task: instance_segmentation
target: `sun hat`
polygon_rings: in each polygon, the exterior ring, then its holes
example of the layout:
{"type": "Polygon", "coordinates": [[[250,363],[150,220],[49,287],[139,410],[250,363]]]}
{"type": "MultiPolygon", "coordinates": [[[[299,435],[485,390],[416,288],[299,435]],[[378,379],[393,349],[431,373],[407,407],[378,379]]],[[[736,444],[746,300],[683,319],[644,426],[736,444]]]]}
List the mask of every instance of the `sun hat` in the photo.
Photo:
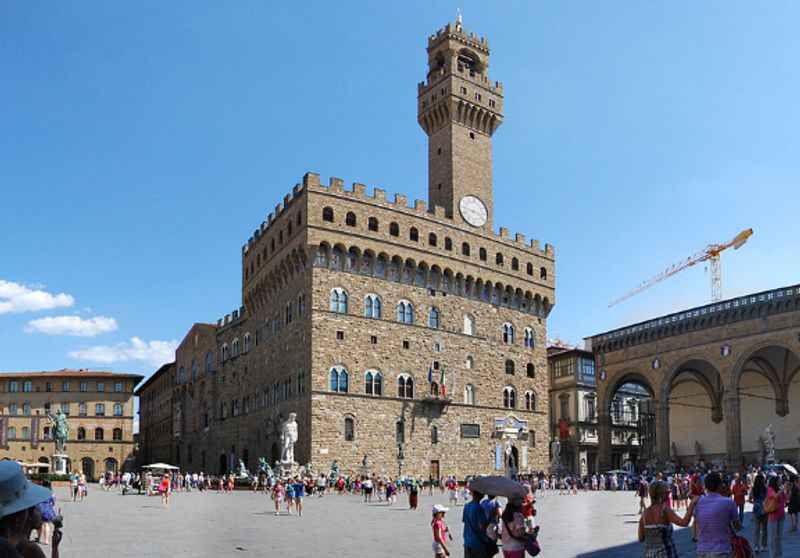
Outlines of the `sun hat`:
{"type": "Polygon", "coordinates": [[[4,517],[46,501],[52,496],[51,490],[32,483],[26,478],[20,465],[12,460],[0,461],[0,517],[4,517]]]}
{"type": "Polygon", "coordinates": [[[432,507],[432,514],[433,514],[441,513],[446,512],[450,509],[440,504],[437,504],[432,507]]]}

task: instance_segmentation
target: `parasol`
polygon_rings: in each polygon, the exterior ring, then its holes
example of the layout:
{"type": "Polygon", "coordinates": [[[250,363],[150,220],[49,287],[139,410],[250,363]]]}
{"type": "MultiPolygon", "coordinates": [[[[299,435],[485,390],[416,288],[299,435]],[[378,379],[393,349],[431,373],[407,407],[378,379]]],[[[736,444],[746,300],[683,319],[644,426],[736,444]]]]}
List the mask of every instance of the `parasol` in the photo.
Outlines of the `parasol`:
{"type": "Polygon", "coordinates": [[[512,498],[516,497],[523,498],[528,494],[528,489],[520,483],[504,476],[485,476],[471,480],[469,484],[470,490],[479,492],[485,494],[512,498]]]}
{"type": "Polygon", "coordinates": [[[778,465],[786,470],[791,474],[795,475],[799,475],[797,470],[794,466],[787,464],[782,464],[778,465]]]}
{"type": "Polygon", "coordinates": [[[179,470],[179,467],[174,466],[164,463],[156,463],[149,465],[143,466],[144,469],[151,469],[172,470],[179,470]]]}

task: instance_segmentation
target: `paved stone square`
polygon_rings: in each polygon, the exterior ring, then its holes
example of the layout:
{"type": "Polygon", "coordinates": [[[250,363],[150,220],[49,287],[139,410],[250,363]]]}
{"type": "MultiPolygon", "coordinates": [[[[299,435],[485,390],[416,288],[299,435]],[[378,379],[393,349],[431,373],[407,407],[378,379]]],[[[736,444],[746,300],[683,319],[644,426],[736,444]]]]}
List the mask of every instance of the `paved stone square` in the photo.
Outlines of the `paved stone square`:
{"type": "MultiPolygon", "coordinates": [[[[408,511],[405,498],[392,507],[377,503],[363,504],[357,496],[306,497],[304,517],[273,516],[271,500],[262,494],[238,491],[233,494],[201,493],[175,494],[168,510],[162,506],[159,498],[103,492],[95,488],[84,503],[60,502],[65,522],[62,557],[68,558],[149,558],[241,556],[261,557],[286,555],[292,557],[333,556],[337,558],[383,557],[414,558],[431,556],[430,507],[435,503],[448,503],[445,494],[422,495],[420,510],[408,511]]],[[[641,546],[636,542],[637,502],[632,492],[598,492],[571,496],[551,494],[539,499],[540,539],[544,558],[631,558],[641,556],[641,546]]],[[[454,538],[451,548],[453,558],[463,556],[461,541],[461,507],[449,513],[447,519],[454,538]]],[[[694,557],[688,529],[679,529],[676,534],[682,557],[694,557]]],[[[784,556],[800,556],[800,535],[786,532],[784,556]]],[[[746,534],[751,532],[749,518],[746,522],[746,534]]]]}

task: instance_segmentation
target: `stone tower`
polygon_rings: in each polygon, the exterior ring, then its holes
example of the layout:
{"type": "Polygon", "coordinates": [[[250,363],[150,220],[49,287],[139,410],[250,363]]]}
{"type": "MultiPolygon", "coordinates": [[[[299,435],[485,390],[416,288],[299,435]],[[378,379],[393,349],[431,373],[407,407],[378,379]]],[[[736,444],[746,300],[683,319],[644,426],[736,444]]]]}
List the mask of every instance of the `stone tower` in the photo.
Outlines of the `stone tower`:
{"type": "Polygon", "coordinates": [[[459,17],[455,24],[449,24],[428,39],[428,68],[427,81],[418,84],[418,121],[428,137],[429,206],[444,206],[447,215],[462,223],[491,232],[493,219],[492,180],[492,136],[503,120],[503,84],[488,79],[489,47],[486,39],[464,31],[459,17]]]}

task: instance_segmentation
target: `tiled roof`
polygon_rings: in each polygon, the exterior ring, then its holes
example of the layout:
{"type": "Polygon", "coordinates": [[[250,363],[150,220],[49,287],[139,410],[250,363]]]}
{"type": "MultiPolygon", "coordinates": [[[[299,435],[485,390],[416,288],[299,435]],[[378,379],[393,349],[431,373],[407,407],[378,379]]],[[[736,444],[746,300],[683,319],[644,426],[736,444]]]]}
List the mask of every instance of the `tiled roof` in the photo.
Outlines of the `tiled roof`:
{"type": "Polygon", "coordinates": [[[84,378],[130,378],[139,381],[145,377],[141,374],[110,372],[112,371],[101,371],[82,369],[63,369],[54,371],[0,371],[0,378],[7,377],[50,378],[75,378],[79,377],[84,378]]]}

